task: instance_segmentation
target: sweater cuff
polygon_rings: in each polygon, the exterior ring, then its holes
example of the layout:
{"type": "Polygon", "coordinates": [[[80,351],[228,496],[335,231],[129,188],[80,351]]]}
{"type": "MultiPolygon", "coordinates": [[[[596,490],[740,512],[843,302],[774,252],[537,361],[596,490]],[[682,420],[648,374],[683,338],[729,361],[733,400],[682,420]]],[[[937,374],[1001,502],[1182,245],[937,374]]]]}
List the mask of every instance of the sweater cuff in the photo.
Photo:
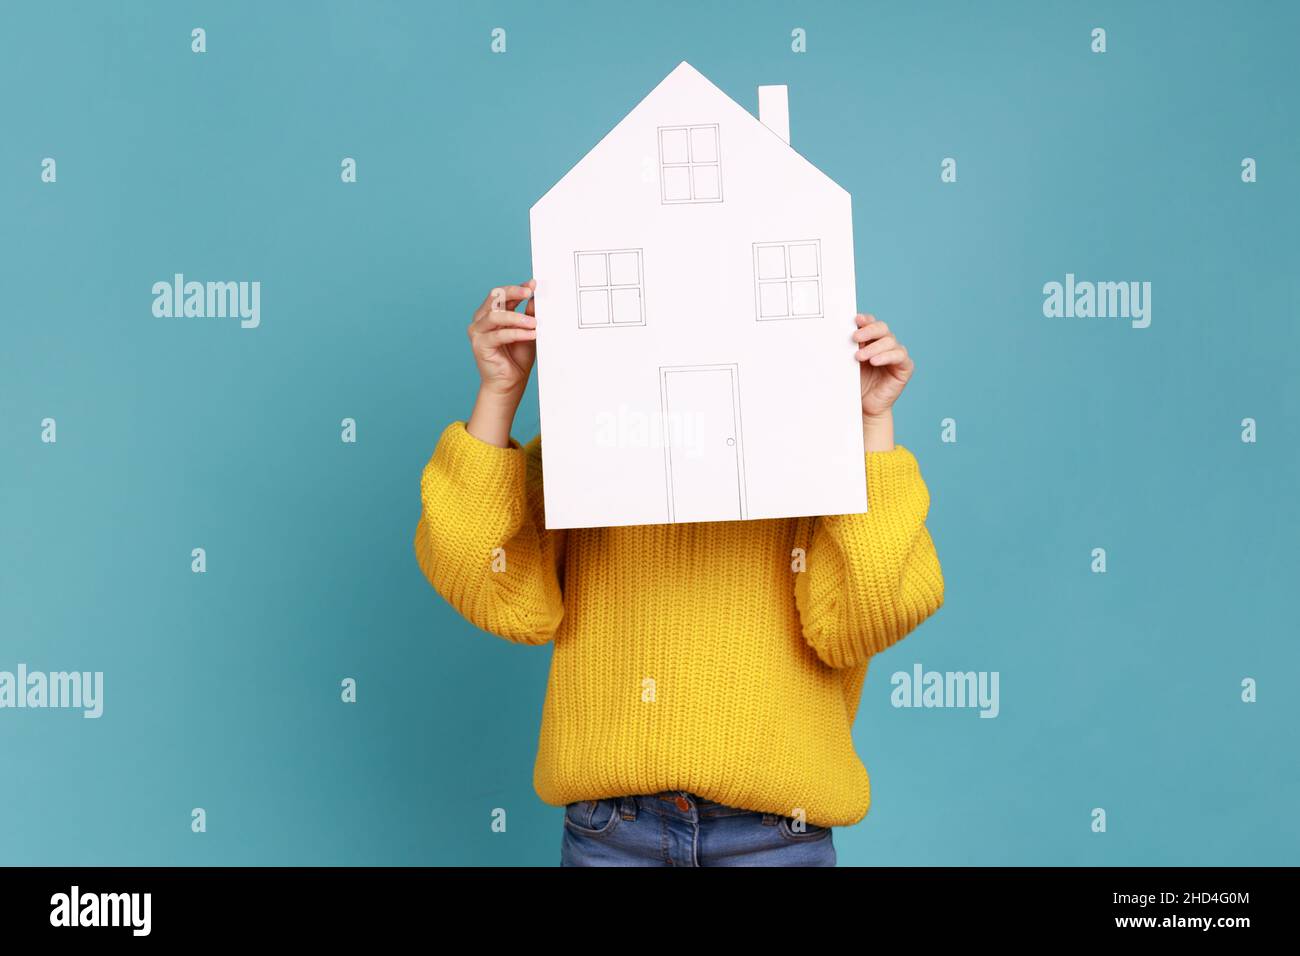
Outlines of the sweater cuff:
{"type": "Polygon", "coordinates": [[[441,434],[430,463],[439,469],[455,484],[469,486],[479,493],[498,494],[512,501],[517,495],[517,490],[523,487],[526,462],[521,446],[512,436],[509,440],[511,446],[502,448],[478,439],[467,431],[465,421],[457,420],[448,425],[441,434]]]}
{"type": "Polygon", "coordinates": [[[868,491],[868,509],[872,510],[880,506],[886,507],[906,498],[920,476],[919,464],[913,453],[905,446],[896,444],[891,451],[866,451],[865,462],[868,491]]]}

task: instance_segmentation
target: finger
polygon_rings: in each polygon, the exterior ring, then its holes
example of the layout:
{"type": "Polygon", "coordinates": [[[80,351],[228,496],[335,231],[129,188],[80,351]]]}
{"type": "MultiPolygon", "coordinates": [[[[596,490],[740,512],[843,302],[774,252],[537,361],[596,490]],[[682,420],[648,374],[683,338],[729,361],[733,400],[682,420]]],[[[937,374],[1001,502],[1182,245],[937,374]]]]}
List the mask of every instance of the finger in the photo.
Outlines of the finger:
{"type": "Polygon", "coordinates": [[[499,328],[535,328],[536,321],[534,317],[521,313],[508,310],[491,310],[469,324],[467,331],[471,341],[499,328]]]}
{"type": "Polygon", "coordinates": [[[492,289],[475,313],[476,320],[489,311],[502,308],[509,299],[513,298],[516,303],[532,295],[532,289],[526,286],[506,285],[492,289]]]}
{"type": "Polygon", "coordinates": [[[904,348],[899,347],[878,354],[870,357],[867,361],[873,366],[901,365],[907,358],[907,354],[904,348]]]}
{"type": "Polygon", "coordinates": [[[858,349],[858,355],[861,356],[861,362],[866,362],[867,359],[873,358],[881,352],[886,352],[892,349],[900,349],[901,346],[895,341],[893,336],[888,336],[877,342],[872,342],[871,345],[863,346],[862,349],[858,349]]]}
{"type": "Polygon", "coordinates": [[[875,321],[874,315],[860,313],[854,316],[857,327],[861,327],[875,321]]]}
{"type": "MultiPolygon", "coordinates": [[[[506,285],[493,290],[496,295],[489,294],[490,305],[499,302],[503,304],[508,301],[520,302],[532,295],[532,289],[526,285],[506,285]]],[[[500,308],[499,303],[495,308],[500,308]]]]}
{"type": "Polygon", "coordinates": [[[898,346],[896,339],[891,335],[889,335],[859,349],[860,354],[865,359],[898,346]]]}
{"type": "Polygon", "coordinates": [[[537,280],[531,277],[524,285],[530,292],[525,310],[526,315],[535,317],[536,292],[537,280]]]}
{"type": "Polygon", "coordinates": [[[531,341],[535,339],[537,333],[535,329],[515,328],[499,328],[483,334],[479,342],[486,348],[494,348],[517,342],[531,341]]]}
{"type": "Polygon", "coordinates": [[[506,296],[505,309],[513,310],[517,308],[519,304],[525,301],[531,301],[535,295],[536,279],[531,279],[517,286],[506,287],[504,291],[506,296]]]}
{"type": "Polygon", "coordinates": [[[488,311],[476,324],[480,333],[486,333],[498,328],[508,327],[535,328],[536,318],[527,314],[505,309],[488,311]]]}
{"type": "Polygon", "coordinates": [[[852,335],[853,340],[859,342],[866,342],[881,338],[889,333],[888,326],[881,322],[874,322],[868,325],[858,328],[852,335]]]}
{"type": "Polygon", "coordinates": [[[882,337],[889,334],[889,327],[883,322],[874,319],[873,321],[857,329],[852,336],[854,341],[863,342],[871,341],[882,337]]]}

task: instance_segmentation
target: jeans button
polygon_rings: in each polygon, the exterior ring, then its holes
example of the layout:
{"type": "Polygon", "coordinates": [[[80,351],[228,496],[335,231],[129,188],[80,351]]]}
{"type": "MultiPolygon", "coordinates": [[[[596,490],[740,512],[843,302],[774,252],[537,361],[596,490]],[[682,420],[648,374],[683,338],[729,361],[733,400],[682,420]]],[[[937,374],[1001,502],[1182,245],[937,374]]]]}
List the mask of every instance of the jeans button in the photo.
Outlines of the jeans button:
{"type": "Polygon", "coordinates": [[[678,809],[684,812],[689,811],[691,806],[688,800],[683,795],[677,795],[675,802],[678,809]]]}

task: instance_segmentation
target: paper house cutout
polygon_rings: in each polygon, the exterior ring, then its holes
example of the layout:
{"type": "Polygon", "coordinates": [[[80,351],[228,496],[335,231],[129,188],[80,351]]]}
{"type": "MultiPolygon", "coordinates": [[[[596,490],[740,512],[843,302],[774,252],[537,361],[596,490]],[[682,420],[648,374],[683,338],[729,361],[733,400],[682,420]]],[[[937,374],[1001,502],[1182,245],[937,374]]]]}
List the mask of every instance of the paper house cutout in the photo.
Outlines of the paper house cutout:
{"type": "Polygon", "coordinates": [[[867,508],[858,365],[853,340],[855,305],[851,196],[791,147],[786,87],[760,86],[758,119],[683,61],[531,208],[533,274],[537,279],[538,363],[546,526],[565,528],[755,519],[864,512],[867,508]]]}

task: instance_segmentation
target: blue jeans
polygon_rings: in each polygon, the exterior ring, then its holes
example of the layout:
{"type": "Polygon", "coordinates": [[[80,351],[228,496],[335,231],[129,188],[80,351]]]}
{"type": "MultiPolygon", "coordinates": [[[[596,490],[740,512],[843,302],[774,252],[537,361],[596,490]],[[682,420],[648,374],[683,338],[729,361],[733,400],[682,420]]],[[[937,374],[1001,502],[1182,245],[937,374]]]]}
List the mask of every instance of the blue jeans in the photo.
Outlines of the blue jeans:
{"type": "Polygon", "coordinates": [[[836,853],[832,839],[832,828],[806,823],[800,833],[793,818],[727,806],[686,791],[663,791],[659,793],[573,802],[565,807],[560,866],[836,866],[836,853]]]}

